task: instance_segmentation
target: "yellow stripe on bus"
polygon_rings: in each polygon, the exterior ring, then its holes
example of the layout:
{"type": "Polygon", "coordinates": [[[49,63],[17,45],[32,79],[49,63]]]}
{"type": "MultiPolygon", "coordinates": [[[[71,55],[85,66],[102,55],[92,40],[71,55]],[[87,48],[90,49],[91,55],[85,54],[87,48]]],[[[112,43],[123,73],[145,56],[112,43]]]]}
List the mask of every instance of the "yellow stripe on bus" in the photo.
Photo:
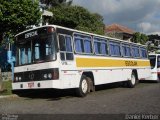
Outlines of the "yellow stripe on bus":
{"type": "Polygon", "coordinates": [[[150,64],[149,60],[144,60],[146,61],[140,60],[122,60],[108,59],[104,59],[88,58],[76,58],[76,63],[77,67],[121,67],[132,66],[136,66],[134,67],[139,66],[150,66],[150,64]]]}

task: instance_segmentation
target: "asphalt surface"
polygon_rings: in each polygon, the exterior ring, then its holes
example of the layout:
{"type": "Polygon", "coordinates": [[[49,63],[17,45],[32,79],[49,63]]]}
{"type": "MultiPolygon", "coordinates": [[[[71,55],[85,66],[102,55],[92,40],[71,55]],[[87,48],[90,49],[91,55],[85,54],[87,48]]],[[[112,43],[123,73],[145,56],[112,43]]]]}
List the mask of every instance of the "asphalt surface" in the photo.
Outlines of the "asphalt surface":
{"type": "Polygon", "coordinates": [[[30,94],[25,95],[25,97],[21,97],[1,98],[0,101],[0,114],[55,114],[160,114],[160,83],[140,83],[134,88],[128,88],[120,87],[119,84],[111,84],[104,86],[100,86],[96,88],[97,90],[96,92],[92,93],[87,96],[83,98],[75,97],[74,94],[73,90],[66,91],[62,91],[54,93],[55,92],[48,94],[47,92],[35,93],[31,95],[30,94]]]}

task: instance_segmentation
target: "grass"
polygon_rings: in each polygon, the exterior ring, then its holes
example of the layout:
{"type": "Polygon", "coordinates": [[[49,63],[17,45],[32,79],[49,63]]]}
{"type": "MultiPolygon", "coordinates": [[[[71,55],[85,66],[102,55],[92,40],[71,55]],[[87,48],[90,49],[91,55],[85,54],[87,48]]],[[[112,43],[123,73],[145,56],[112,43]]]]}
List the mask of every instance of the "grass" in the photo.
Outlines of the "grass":
{"type": "Polygon", "coordinates": [[[11,89],[12,91],[12,84],[11,86],[12,81],[10,80],[7,81],[3,81],[2,83],[2,87],[3,91],[0,91],[0,96],[3,95],[11,95],[12,93],[11,89]]]}

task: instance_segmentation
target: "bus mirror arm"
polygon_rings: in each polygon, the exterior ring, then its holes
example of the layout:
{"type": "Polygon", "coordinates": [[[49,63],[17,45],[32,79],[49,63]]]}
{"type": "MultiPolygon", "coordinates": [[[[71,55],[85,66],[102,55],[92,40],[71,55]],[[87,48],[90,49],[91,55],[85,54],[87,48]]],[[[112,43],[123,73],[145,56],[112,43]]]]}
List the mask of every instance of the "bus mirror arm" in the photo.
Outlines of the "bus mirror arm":
{"type": "Polygon", "coordinates": [[[12,56],[12,51],[7,51],[7,62],[11,64],[14,62],[15,62],[15,56],[12,56]]]}
{"type": "Polygon", "coordinates": [[[11,64],[12,76],[12,80],[14,80],[14,66],[15,58],[16,57],[12,56],[12,51],[8,50],[7,53],[7,62],[11,64]]]}

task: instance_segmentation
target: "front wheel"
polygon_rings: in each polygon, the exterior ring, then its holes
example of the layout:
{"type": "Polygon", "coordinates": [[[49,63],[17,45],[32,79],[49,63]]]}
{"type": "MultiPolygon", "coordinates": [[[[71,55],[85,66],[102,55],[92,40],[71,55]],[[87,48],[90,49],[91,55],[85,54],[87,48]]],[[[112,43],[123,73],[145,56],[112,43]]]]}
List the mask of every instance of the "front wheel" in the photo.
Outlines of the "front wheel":
{"type": "Polygon", "coordinates": [[[134,72],[132,72],[131,77],[131,79],[127,81],[127,86],[130,88],[134,88],[138,81],[136,78],[136,76],[134,72]]]}
{"type": "Polygon", "coordinates": [[[76,92],[79,97],[84,97],[88,94],[89,90],[89,83],[88,78],[84,75],[82,75],[79,85],[79,88],[76,89],[76,92]]]}
{"type": "Polygon", "coordinates": [[[156,83],[160,83],[160,76],[158,74],[157,77],[156,83]]]}

